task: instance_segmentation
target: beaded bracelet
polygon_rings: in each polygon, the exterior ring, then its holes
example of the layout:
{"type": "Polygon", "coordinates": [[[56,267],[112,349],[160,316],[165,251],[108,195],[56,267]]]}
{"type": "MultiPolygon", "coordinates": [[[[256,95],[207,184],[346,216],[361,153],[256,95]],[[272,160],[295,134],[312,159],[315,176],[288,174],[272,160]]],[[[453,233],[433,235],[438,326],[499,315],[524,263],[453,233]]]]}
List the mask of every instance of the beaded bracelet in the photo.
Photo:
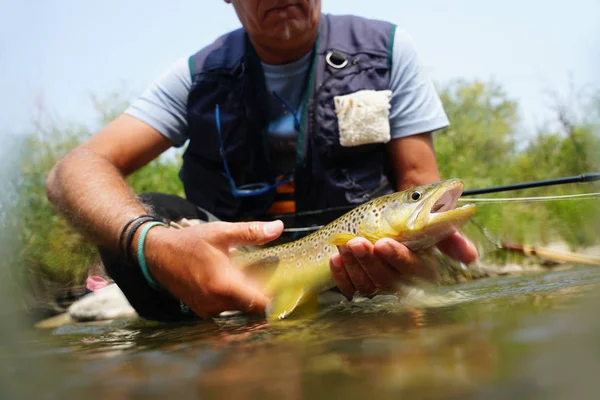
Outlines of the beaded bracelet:
{"type": "Polygon", "coordinates": [[[157,290],[161,289],[151,276],[148,270],[144,254],[144,249],[145,239],[147,234],[150,229],[156,226],[162,226],[166,227],[167,225],[163,223],[158,221],[154,221],[147,224],[143,227],[138,240],[137,251],[138,262],[141,270],[147,282],[153,289],[157,290]]]}

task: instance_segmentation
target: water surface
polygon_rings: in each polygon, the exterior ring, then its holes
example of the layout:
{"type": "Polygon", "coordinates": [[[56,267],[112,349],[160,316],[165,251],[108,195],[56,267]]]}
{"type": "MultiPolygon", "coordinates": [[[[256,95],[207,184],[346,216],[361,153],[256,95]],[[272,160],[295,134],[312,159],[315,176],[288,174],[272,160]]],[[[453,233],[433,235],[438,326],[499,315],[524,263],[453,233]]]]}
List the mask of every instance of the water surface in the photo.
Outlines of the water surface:
{"type": "Polygon", "coordinates": [[[93,324],[75,324],[24,333],[18,340],[18,354],[9,356],[6,350],[0,352],[7,379],[5,386],[19,391],[23,398],[87,398],[92,399],[177,398],[261,399],[366,398],[468,399],[511,398],[600,398],[596,385],[600,371],[600,309],[592,299],[600,282],[600,268],[576,266],[539,273],[479,280],[455,286],[434,288],[430,295],[455,299],[442,306],[408,304],[389,296],[353,303],[336,303],[325,307],[317,317],[267,324],[262,318],[238,316],[185,324],[159,324],[136,320],[124,320],[93,324]]]}

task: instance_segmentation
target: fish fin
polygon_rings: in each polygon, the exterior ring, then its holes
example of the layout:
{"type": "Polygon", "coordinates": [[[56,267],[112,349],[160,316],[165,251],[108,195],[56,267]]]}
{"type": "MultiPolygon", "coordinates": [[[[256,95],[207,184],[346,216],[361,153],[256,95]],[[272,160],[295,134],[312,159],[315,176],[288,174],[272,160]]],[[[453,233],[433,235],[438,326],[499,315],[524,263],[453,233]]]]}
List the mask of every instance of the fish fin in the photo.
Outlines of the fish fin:
{"type": "Polygon", "coordinates": [[[361,226],[359,226],[358,229],[358,234],[370,242],[374,244],[379,240],[385,237],[390,237],[390,235],[382,232],[378,230],[373,230],[365,229],[361,226]]]}
{"type": "Polygon", "coordinates": [[[266,307],[266,315],[268,320],[272,321],[285,319],[301,304],[309,300],[307,293],[303,287],[292,287],[282,290],[273,297],[266,307]]]}
{"type": "Polygon", "coordinates": [[[363,237],[369,241],[370,242],[374,244],[380,239],[382,238],[382,236],[368,231],[361,231],[360,233],[362,237],[363,237]]]}
{"type": "Polygon", "coordinates": [[[358,237],[354,235],[349,233],[334,233],[327,238],[326,242],[331,245],[342,246],[346,245],[346,243],[352,239],[358,237]]]}
{"type": "Polygon", "coordinates": [[[234,266],[243,271],[244,275],[253,282],[257,284],[261,287],[264,287],[272,278],[280,262],[279,257],[269,256],[254,260],[249,263],[243,263],[244,253],[232,255],[232,262],[234,266]]]}

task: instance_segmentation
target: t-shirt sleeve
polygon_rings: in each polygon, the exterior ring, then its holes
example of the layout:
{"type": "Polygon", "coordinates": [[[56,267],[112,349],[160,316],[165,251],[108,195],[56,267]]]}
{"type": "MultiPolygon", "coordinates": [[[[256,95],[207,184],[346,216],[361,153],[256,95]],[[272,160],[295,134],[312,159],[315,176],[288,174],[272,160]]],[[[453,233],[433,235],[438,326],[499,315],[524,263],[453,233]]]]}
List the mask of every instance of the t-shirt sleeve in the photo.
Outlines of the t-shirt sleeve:
{"type": "Polygon", "coordinates": [[[392,62],[392,69],[390,75],[390,88],[392,92],[390,114],[390,122],[391,138],[397,138],[437,130],[448,126],[449,122],[441,101],[434,85],[421,61],[415,42],[406,32],[400,29],[396,29],[393,45],[392,62]]]}
{"type": "Polygon", "coordinates": [[[188,57],[179,60],[175,63],[156,80],[126,109],[125,113],[141,120],[175,143],[175,147],[180,147],[187,141],[187,102],[191,84],[191,77],[189,69],[188,57]]]}

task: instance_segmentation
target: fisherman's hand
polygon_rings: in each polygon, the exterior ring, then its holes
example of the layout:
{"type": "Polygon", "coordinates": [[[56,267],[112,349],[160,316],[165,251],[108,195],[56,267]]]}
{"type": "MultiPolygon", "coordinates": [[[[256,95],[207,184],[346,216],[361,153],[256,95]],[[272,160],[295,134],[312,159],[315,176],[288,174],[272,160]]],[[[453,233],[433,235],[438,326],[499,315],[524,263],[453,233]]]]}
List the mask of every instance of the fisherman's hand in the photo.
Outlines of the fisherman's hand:
{"type": "MultiPolygon", "coordinates": [[[[338,246],[339,254],[333,255],[330,259],[330,267],[333,279],[340,290],[349,300],[357,293],[369,297],[381,292],[397,292],[399,282],[408,281],[413,278],[419,278],[428,281],[435,281],[439,279],[437,271],[428,266],[422,258],[402,244],[391,239],[381,239],[374,244],[363,238],[358,237],[351,240],[344,246],[338,246]]],[[[477,256],[477,250],[470,242],[458,233],[454,233],[439,244],[440,250],[453,258],[466,264],[472,262],[477,256]]]]}
{"type": "Polygon", "coordinates": [[[237,310],[248,313],[264,313],[268,298],[252,284],[242,272],[232,266],[230,255],[235,246],[262,245],[277,238],[282,233],[283,225],[281,221],[267,222],[233,223],[217,222],[196,225],[182,229],[169,229],[157,227],[149,231],[145,245],[148,268],[153,278],[163,287],[190,307],[194,313],[201,317],[212,317],[224,311],[237,310]]]}
{"type": "Polygon", "coordinates": [[[456,232],[439,242],[437,246],[443,253],[452,258],[467,265],[475,261],[478,256],[478,252],[477,249],[473,243],[458,232],[456,232]]]}

